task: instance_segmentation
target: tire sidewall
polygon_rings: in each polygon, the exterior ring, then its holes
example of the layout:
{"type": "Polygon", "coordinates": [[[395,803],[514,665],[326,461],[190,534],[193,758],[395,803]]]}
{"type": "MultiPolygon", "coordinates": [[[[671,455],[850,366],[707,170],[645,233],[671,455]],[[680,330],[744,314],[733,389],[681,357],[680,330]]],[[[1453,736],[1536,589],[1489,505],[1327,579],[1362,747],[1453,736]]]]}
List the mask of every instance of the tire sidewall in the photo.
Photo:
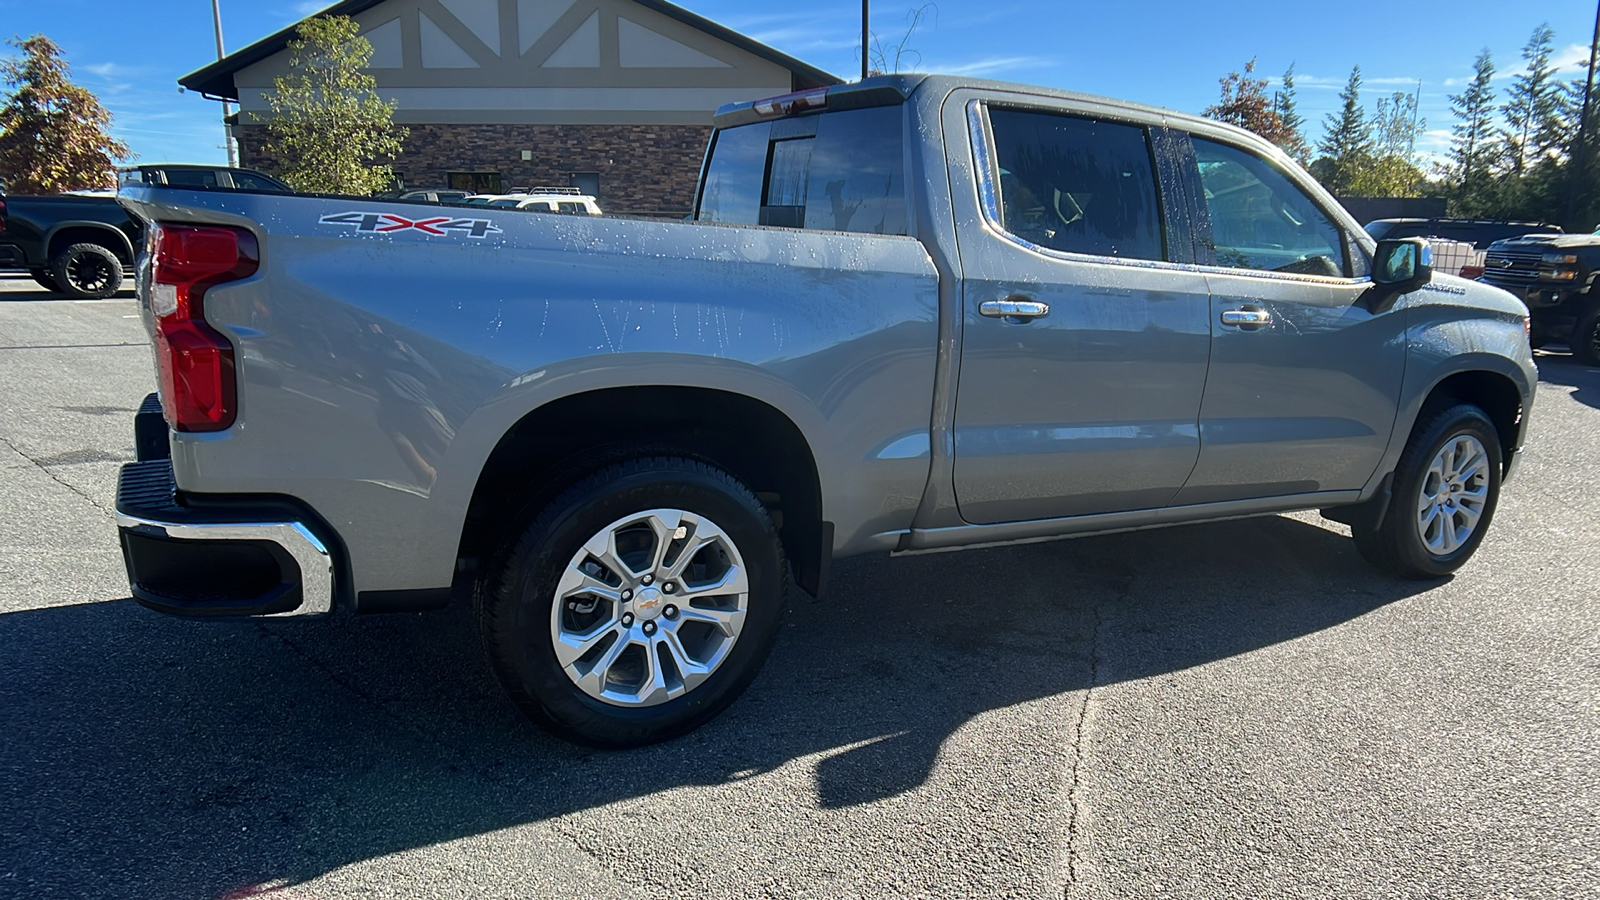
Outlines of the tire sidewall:
{"type": "Polygon", "coordinates": [[[532,525],[523,558],[514,559],[500,597],[508,626],[502,654],[523,694],[539,707],[539,717],[571,740],[603,746],[628,746],[667,739],[694,729],[729,705],[755,677],[775,638],[784,611],[782,558],[772,523],[752,495],[741,496],[719,479],[686,463],[683,467],[647,469],[601,483],[575,495],[565,495],[532,525]],[[676,508],[707,517],[732,538],[747,569],[750,588],[745,622],[729,655],[708,679],[681,697],[650,707],[619,707],[590,697],[571,681],[557,661],[551,639],[551,614],[562,572],[584,543],[616,520],[654,508],[676,508]]]}
{"type": "Polygon", "coordinates": [[[1497,432],[1488,417],[1476,406],[1460,405],[1447,410],[1433,421],[1427,432],[1419,435],[1394,486],[1394,499],[1390,514],[1398,551],[1402,561],[1414,570],[1438,576],[1448,575],[1459,568],[1473,555],[1489,529],[1497,507],[1503,469],[1502,450],[1497,432]],[[1463,436],[1472,436],[1482,444],[1488,457],[1488,495],[1483,514],[1472,534],[1464,544],[1452,553],[1440,556],[1429,551],[1417,529],[1417,503],[1428,468],[1447,442],[1463,436]]]}
{"type": "Polygon", "coordinates": [[[101,299],[111,296],[120,288],[123,277],[121,263],[110,250],[95,244],[76,244],[67,248],[52,262],[51,271],[59,291],[74,297],[90,299],[101,299]],[[74,284],[70,276],[70,267],[85,256],[93,256],[109,267],[110,278],[108,288],[92,291],[83,289],[74,284]]]}

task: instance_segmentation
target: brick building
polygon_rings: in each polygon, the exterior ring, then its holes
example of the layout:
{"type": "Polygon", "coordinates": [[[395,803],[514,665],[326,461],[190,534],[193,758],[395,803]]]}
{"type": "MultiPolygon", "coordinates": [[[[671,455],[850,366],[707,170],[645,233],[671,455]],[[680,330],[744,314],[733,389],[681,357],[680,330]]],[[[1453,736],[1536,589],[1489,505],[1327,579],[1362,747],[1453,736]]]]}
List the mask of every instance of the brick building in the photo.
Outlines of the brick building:
{"type": "MultiPolygon", "coordinates": [[[[370,70],[381,96],[398,103],[395,119],[411,131],[395,168],[408,187],[447,186],[488,192],[532,185],[577,186],[595,194],[607,212],[681,217],[689,212],[714,109],[722,104],[837,83],[837,78],[681,8],[659,0],[344,0],[324,12],[354,17],[374,49],[370,70]]],[[[263,150],[264,126],[248,123],[271,114],[265,98],[277,76],[287,73],[292,26],[180,79],[186,89],[240,103],[240,123],[233,126],[242,165],[272,172],[276,165],[263,150]]]]}

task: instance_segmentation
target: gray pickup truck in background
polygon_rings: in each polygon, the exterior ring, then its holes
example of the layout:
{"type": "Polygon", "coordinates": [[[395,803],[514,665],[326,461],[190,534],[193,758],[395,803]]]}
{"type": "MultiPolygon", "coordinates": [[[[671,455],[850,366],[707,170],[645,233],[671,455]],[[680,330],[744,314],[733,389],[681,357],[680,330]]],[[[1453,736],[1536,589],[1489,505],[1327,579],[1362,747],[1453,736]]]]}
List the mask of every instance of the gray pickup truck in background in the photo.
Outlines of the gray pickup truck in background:
{"type": "Polygon", "coordinates": [[[749,684],[776,638],[790,583],[820,594],[832,559],[864,553],[915,553],[1308,509],[1349,524],[1363,556],[1400,577],[1440,577],[1463,565],[1480,543],[1522,445],[1536,382],[1523,303],[1491,286],[1432,274],[1423,240],[1373,241],[1312,179],[1272,146],[1241,130],[1177,113],[1051,90],[942,77],[895,76],[720,109],[692,222],[572,217],[350,198],[125,188],[121,201],[148,224],[136,291],[155,340],[159,389],[136,420],[140,458],[121,473],[117,521],[135,599],[174,614],[283,616],[424,609],[471,597],[496,675],[527,714],[570,740],[621,747],[680,735],[718,714],[749,684]]]}

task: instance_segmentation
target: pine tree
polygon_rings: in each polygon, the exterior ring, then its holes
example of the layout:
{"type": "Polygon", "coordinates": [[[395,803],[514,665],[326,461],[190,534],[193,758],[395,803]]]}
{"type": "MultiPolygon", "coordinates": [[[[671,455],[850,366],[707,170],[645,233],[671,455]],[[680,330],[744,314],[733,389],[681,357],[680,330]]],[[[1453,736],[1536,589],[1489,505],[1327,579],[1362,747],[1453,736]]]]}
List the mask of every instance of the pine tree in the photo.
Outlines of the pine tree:
{"type": "Polygon", "coordinates": [[[1309,150],[1303,134],[1304,118],[1298,114],[1294,73],[1294,66],[1292,62],[1282,77],[1282,87],[1274,93],[1273,106],[1281,121],[1287,137],[1279,146],[1300,162],[1305,163],[1309,157],[1309,150]]]}
{"type": "Polygon", "coordinates": [[[1474,214],[1480,212],[1487,201],[1483,194],[1490,179],[1493,154],[1490,146],[1494,113],[1494,91],[1492,80],[1495,70],[1489,50],[1484,48],[1474,62],[1474,78],[1462,93],[1448,98],[1452,111],[1456,118],[1445,177],[1452,183],[1454,205],[1459,214],[1474,214]]]}
{"type": "Polygon", "coordinates": [[[289,42],[291,73],[274,79],[274,90],[265,96],[275,116],[268,122],[266,152],[284,161],[283,179],[298,191],[370,195],[392,181],[391,167],[377,161],[397,157],[409,131],[392,123],[396,104],[377,97],[375,79],[364,72],[373,52],[370,42],[359,34],[359,25],[348,16],[322,16],[300,23],[296,40],[289,42]]]}
{"type": "Polygon", "coordinates": [[[24,52],[21,58],[0,61],[0,79],[9,87],[0,106],[0,180],[9,192],[45,194],[115,186],[114,162],[132,157],[128,147],[107,134],[112,117],[92,92],[70,81],[70,68],[57,45],[39,33],[25,40],[7,41],[24,52]]]}
{"type": "Polygon", "coordinates": [[[1554,34],[1546,23],[1535,29],[1522,54],[1527,63],[1525,71],[1516,75],[1502,110],[1506,123],[1500,134],[1501,155],[1513,175],[1520,177],[1530,165],[1560,143],[1560,84],[1554,79],[1555,71],[1550,62],[1554,34]]]}
{"type": "Polygon", "coordinates": [[[1353,68],[1346,87],[1339,95],[1342,102],[1341,110],[1337,115],[1329,113],[1325,121],[1326,133],[1317,148],[1322,156],[1312,170],[1335,195],[1350,195],[1363,168],[1371,164],[1373,153],[1372,129],[1360,104],[1359,95],[1361,83],[1360,68],[1358,64],[1353,68]]]}

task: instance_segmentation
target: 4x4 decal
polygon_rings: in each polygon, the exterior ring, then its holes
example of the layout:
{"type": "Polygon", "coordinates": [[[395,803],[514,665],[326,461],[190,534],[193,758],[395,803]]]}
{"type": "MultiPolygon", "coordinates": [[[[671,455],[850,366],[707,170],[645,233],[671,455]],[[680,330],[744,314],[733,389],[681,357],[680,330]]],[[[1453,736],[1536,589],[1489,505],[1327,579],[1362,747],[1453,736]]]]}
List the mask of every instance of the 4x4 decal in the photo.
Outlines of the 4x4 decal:
{"type": "Polygon", "coordinates": [[[389,233],[414,229],[433,236],[445,236],[455,233],[463,233],[472,238],[482,238],[489,234],[501,234],[501,229],[494,225],[493,220],[459,218],[443,216],[414,220],[390,213],[352,211],[321,216],[319,224],[354,226],[359,233],[389,233]]]}

